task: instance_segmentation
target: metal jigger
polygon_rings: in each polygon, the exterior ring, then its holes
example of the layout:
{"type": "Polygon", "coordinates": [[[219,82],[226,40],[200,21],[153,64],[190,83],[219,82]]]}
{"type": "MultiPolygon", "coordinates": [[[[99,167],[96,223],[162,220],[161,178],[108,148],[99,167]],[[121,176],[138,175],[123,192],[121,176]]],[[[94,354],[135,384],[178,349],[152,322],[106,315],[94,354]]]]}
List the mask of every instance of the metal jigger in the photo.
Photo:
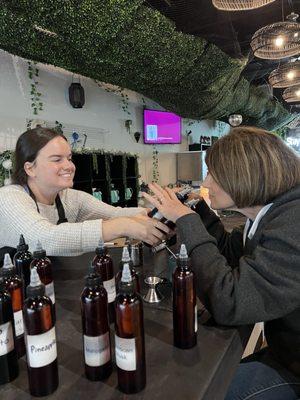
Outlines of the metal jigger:
{"type": "Polygon", "coordinates": [[[163,281],[161,278],[153,276],[152,276],[145,278],[144,282],[149,286],[149,289],[146,295],[143,296],[144,301],[151,303],[156,303],[160,302],[163,298],[162,294],[160,293],[156,287],[157,284],[162,282],[163,281]]]}

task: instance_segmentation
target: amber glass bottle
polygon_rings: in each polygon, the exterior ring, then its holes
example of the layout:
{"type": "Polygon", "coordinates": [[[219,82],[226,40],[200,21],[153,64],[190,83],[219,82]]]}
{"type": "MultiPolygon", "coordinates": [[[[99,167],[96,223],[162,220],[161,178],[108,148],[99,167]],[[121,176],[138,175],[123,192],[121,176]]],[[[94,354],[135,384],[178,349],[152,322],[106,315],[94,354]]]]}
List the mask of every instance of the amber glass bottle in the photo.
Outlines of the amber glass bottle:
{"type": "Polygon", "coordinates": [[[128,247],[124,245],[122,254],[122,258],[119,265],[120,269],[116,275],[116,286],[117,294],[119,290],[119,286],[122,274],[123,267],[125,263],[128,263],[130,268],[132,279],[134,286],[134,290],[138,293],[140,293],[140,285],[139,276],[136,270],[133,265],[132,261],[129,254],[128,247]]]}
{"type": "Polygon", "coordinates": [[[54,321],[55,319],[55,296],[53,276],[52,269],[52,264],[50,260],[46,255],[46,251],[42,247],[40,242],[38,241],[35,251],[33,253],[33,259],[30,266],[32,268],[36,267],[41,281],[45,286],[45,295],[51,299],[53,305],[53,309],[54,321]]]}
{"type": "Polygon", "coordinates": [[[11,297],[6,290],[5,283],[1,277],[0,282],[0,384],[4,384],[9,382],[13,380],[17,377],[19,372],[17,354],[15,347],[15,341],[14,320],[11,297]]]}
{"type": "Polygon", "coordinates": [[[118,384],[121,391],[128,394],[132,393],[136,393],[140,391],[145,387],[146,383],[145,341],[144,336],[143,304],[141,296],[135,292],[129,265],[125,263],[123,269],[121,281],[120,280],[119,292],[116,299],[116,312],[115,335],[115,351],[118,376],[118,384]]]}
{"type": "Polygon", "coordinates": [[[197,341],[197,311],[195,285],[195,276],[189,265],[189,261],[185,245],[182,243],[179,256],[177,260],[177,267],[173,274],[173,323],[174,345],[179,348],[184,349],[190,348],[196,345],[197,341]]]}
{"type": "Polygon", "coordinates": [[[3,267],[1,268],[0,272],[6,286],[7,291],[10,293],[11,297],[14,316],[14,320],[16,340],[16,346],[17,354],[19,358],[23,356],[26,352],[24,338],[24,331],[22,310],[23,306],[23,280],[16,274],[16,269],[12,263],[9,253],[5,254],[3,267]]]}
{"type": "Polygon", "coordinates": [[[107,249],[104,245],[104,243],[100,241],[98,247],[95,249],[96,255],[93,260],[92,263],[95,269],[95,273],[97,273],[101,278],[103,285],[107,292],[108,298],[108,306],[109,322],[111,323],[115,321],[115,306],[114,304],[116,296],[116,289],[114,272],[113,267],[113,263],[112,259],[108,253],[107,249]]]}
{"type": "Polygon", "coordinates": [[[28,251],[28,246],[25,242],[23,235],[20,235],[20,238],[19,243],[17,247],[17,252],[14,256],[14,257],[13,261],[17,271],[17,273],[23,280],[24,287],[23,294],[25,297],[25,288],[29,285],[30,279],[30,265],[32,261],[32,256],[31,252],[28,251]]]}
{"type": "Polygon", "coordinates": [[[30,394],[33,396],[45,396],[54,392],[58,386],[58,374],[57,357],[56,336],[54,323],[53,308],[52,302],[49,297],[45,296],[45,285],[41,283],[39,276],[35,267],[31,269],[31,279],[30,284],[27,288],[26,293],[27,298],[24,303],[23,311],[26,340],[27,366],[28,372],[30,394]]]}
{"type": "Polygon", "coordinates": [[[81,310],[82,322],[85,368],[86,377],[90,380],[94,381],[106,379],[111,374],[112,370],[110,332],[108,318],[108,308],[107,293],[102,284],[101,278],[98,274],[92,273],[85,278],[85,287],[81,295],[81,310]]]}

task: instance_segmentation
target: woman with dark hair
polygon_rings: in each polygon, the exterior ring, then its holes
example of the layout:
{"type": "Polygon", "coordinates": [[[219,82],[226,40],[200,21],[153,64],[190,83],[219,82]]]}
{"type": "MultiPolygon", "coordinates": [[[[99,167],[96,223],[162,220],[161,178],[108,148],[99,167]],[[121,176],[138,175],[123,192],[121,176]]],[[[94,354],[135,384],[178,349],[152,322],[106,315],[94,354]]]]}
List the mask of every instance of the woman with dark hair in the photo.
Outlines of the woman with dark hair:
{"type": "Polygon", "coordinates": [[[248,218],[243,230],[235,229],[230,233],[226,232],[220,220],[209,208],[203,200],[198,203],[195,212],[181,204],[170,189],[163,189],[157,185],[149,185],[158,198],[143,194],[147,199],[152,202],[165,217],[176,223],[180,241],[186,244],[196,276],[196,284],[198,295],[217,323],[228,325],[242,325],[265,321],[265,334],[268,347],[261,351],[243,359],[227,393],[226,400],[247,399],[256,400],[295,400],[300,394],[300,176],[300,158],[277,136],[261,129],[246,127],[233,128],[229,134],[219,139],[207,152],[206,161],[209,173],[202,185],[208,189],[212,208],[216,210],[232,210],[240,212],[248,218]]]}
{"type": "Polygon", "coordinates": [[[13,185],[2,187],[0,191],[0,248],[8,246],[15,247],[18,242],[21,232],[25,236],[29,246],[33,249],[39,239],[49,255],[59,255],[70,256],[94,250],[100,240],[110,241],[118,237],[126,236],[143,240],[153,245],[164,237],[162,232],[168,232],[164,225],[149,218],[144,208],[128,208],[114,207],[98,200],[88,193],[72,189],[75,167],[72,161],[71,149],[65,137],[54,130],[39,127],[22,133],[17,142],[15,153],[15,167],[13,173],[13,185]]]}

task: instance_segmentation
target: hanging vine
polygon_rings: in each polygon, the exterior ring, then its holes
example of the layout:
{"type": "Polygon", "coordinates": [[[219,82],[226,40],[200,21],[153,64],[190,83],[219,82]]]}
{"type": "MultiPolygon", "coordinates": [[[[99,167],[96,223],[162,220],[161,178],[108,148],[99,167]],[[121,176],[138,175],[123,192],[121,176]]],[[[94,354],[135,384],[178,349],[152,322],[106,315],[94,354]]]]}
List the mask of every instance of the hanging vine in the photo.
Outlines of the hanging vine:
{"type": "Polygon", "coordinates": [[[119,96],[120,98],[120,104],[123,111],[125,113],[128,115],[131,115],[131,112],[129,110],[129,97],[127,93],[125,91],[126,89],[122,87],[118,86],[116,86],[108,87],[107,84],[99,82],[100,81],[94,80],[98,86],[100,88],[105,90],[106,92],[115,94],[119,96]]]}
{"type": "Polygon", "coordinates": [[[28,66],[28,76],[31,82],[30,85],[30,94],[31,106],[34,115],[38,115],[38,112],[43,110],[43,103],[41,100],[41,95],[43,95],[39,92],[38,87],[39,83],[37,79],[39,76],[39,71],[37,67],[37,63],[35,62],[29,61],[27,62],[28,66]]]}
{"type": "Polygon", "coordinates": [[[159,179],[159,168],[158,155],[158,151],[156,145],[153,145],[152,162],[152,178],[153,182],[158,183],[159,179]]]}

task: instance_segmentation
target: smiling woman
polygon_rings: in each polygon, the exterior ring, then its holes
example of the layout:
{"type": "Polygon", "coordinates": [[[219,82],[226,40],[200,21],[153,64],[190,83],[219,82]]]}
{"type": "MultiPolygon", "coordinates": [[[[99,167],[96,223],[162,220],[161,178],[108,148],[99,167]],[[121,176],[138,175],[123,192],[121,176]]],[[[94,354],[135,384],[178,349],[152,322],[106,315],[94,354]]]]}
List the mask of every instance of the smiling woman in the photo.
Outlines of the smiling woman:
{"type": "Polygon", "coordinates": [[[143,240],[152,245],[164,238],[164,232],[169,231],[165,226],[149,218],[144,208],[128,208],[114,207],[103,202],[84,192],[72,189],[75,170],[70,146],[64,136],[54,130],[38,127],[22,134],[17,141],[15,155],[15,168],[13,174],[13,185],[7,186],[0,189],[0,224],[2,228],[0,234],[0,247],[13,247],[17,244],[20,234],[24,235],[32,249],[39,239],[49,255],[74,255],[94,250],[100,240],[107,241],[124,236],[143,240]]]}

